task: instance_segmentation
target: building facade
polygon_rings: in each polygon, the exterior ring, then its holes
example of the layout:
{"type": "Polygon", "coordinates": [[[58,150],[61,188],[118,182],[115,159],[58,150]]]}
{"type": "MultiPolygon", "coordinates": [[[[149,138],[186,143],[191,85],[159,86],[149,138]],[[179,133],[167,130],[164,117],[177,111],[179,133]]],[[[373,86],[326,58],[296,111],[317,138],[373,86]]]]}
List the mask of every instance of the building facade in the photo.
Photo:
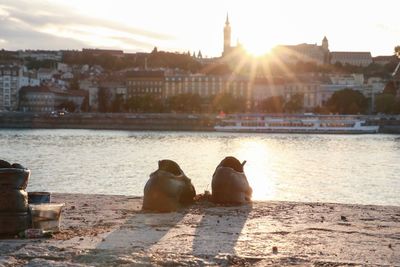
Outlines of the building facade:
{"type": "Polygon", "coordinates": [[[88,94],[88,103],[89,107],[88,107],[90,111],[97,111],[98,109],[98,102],[99,86],[95,80],[91,79],[86,79],[79,81],[79,88],[82,90],[86,91],[88,94]]]}
{"type": "Polygon", "coordinates": [[[94,56],[96,57],[101,56],[108,55],[119,58],[123,58],[124,56],[124,52],[121,50],[100,49],[94,49],[84,48],[83,50],[82,48],[82,53],[88,55],[94,56]]]}
{"type": "Polygon", "coordinates": [[[329,63],[329,45],[328,41],[326,37],[324,37],[321,45],[313,44],[305,44],[307,43],[296,45],[281,45],[274,48],[273,52],[275,57],[280,61],[286,63],[292,63],[290,64],[296,63],[299,61],[306,62],[310,62],[321,65],[321,64],[325,64],[329,63]]]}
{"type": "Polygon", "coordinates": [[[41,50],[26,50],[24,51],[18,51],[18,57],[22,59],[29,58],[40,61],[48,60],[55,61],[61,61],[62,59],[63,54],[62,51],[41,50]]]}
{"type": "Polygon", "coordinates": [[[377,56],[372,58],[374,64],[375,63],[381,65],[385,65],[391,63],[398,63],[400,61],[398,57],[394,55],[389,55],[391,56],[377,56]]]}
{"type": "Polygon", "coordinates": [[[127,99],[149,95],[162,100],[165,86],[165,76],[164,71],[132,71],[126,73],[126,81],[127,95],[127,99]]]}
{"type": "Polygon", "coordinates": [[[192,74],[187,74],[185,75],[174,75],[166,76],[165,81],[165,93],[163,97],[166,98],[180,94],[196,94],[203,98],[210,97],[223,93],[228,93],[232,95],[236,98],[242,98],[249,101],[251,97],[251,86],[248,78],[237,76],[218,76],[214,75],[192,74]]]}
{"type": "Polygon", "coordinates": [[[19,106],[19,110],[26,112],[49,112],[55,110],[58,102],[61,103],[57,97],[56,93],[52,91],[46,86],[27,86],[21,88],[20,95],[21,100],[19,106]]]}
{"type": "Polygon", "coordinates": [[[331,64],[340,63],[343,65],[348,64],[352,65],[365,67],[372,63],[372,57],[370,52],[331,52],[330,55],[330,62],[331,64]]]}
{"type": "Polygon", "coordinates": [[[40,81],[40,83],[50,82],[53,81],[53,76],[58,72],[54,69],[44,68],[39,68],[37,72],[37,77],[40,81]]]}
{"type": "Polygon", "coordinates": [[[0,65],[0,111],[12,111],[17,109],[18,105],[18,93],[22,83],[23,75],[23,71],[22,67],[17,66],[13,65],[5,66],[7,65],[0,65]]]}
{"type": "Polygon", "coordinates": [[[302,95],[304,111],[312,111],[317,107],[325,106],[327,102],[335,92],[345,89],[350,89],[358,91],[368,98],[372,98],[377,94],[383,91],[385,83],[379,82],[380,83],[367,82],[364,80],[364,76],[361,74],[339,75],[336,74],[332,75],[327,75],[327,77],[311,77],[305,78],[297,77],[296,79],[283,81],[256,81],[253,87],[253,103],[256,108],[263,100],[273,96],[282,96],[287,102],[295,95],[302,95]]]}
{"type": "Polygon", "coordinates": [[[20,93],[20,97],[19,110],[26,112],[50,112],[58,109],[59,106],[63,103],[70,101],[74,103],[77,110],[81,110],[82,105],[87,92],[80,90],[64,91],[52,89],[46,86],[26,86],[21,88],[20,93]]]}

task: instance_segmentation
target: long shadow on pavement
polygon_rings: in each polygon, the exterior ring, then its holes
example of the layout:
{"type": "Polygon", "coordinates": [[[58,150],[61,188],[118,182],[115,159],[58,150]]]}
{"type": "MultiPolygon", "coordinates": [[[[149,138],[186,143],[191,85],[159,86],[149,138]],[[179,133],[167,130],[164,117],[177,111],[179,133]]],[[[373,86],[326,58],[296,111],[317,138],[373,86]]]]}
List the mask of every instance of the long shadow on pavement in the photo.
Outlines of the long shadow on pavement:
{"type": "Polygon", "coordinates": [[[196,229],[192,247],[194,255],[198,257],[208,259],[215,263],[212,259],[215,259],[217,255],[236,255],[235,247],[249,215],[252,209],[252,204],[240,206],[214,207],[205,208],[203,216],[196,229]]]}
{"type": "Polygon", "coordinates": [[[126,264],[151,264],[151,260],[149,256],[152,252],[151,247],[161,241],[168,233],[172,229],[176,227],[186,214],[186,210],[169,213],[145,213],[143,212],[137,213],[128,218],[125,223],[105,237],[101,243],[94,249],[89,251],[87,254],[83,254],[76,259],[76,261],[87,264],[94,263],[99,266],[118,266],[126,264]]]}

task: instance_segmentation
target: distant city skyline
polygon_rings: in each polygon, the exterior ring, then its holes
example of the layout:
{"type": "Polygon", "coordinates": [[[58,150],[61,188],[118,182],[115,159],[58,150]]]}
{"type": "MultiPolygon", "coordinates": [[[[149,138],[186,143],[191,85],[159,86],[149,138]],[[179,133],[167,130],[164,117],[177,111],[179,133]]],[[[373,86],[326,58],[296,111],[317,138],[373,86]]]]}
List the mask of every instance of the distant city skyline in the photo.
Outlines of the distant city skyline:
{"type": "Polygon", "coordinates": [[[9,1],[0,0],[0,48],[11,50],[28,49],[47,49],[51,50],[93,48],[118,49],[128,52],[149,52],[155,45],[160,50],[184,52],[201,50],[203,55],[210,57],[220,56],[223,48],[223,26],[228,12],[232,31],[232,43],[236,44],[237,39],[251,53],[258,55],[269,52],[271,48],[281,44],[320,43],[325,35],[329,41],[329,49],[337,51],[370,51],[373,56],[393,54],[394,46],[400,45],[400,25],[397,14],[400,9],[400,2],[395,0],[371,1],[362,1],[328,0],[324,1],[310,0],[296,1],[292,0],[261,1],[251,0],[247,1],[223,0],[217,1],[205,0],[201,1],[153,0],[139,2],[118,0],[110,1],[86,1],[70,0],[36,1],[17,0],[9,1]]]}

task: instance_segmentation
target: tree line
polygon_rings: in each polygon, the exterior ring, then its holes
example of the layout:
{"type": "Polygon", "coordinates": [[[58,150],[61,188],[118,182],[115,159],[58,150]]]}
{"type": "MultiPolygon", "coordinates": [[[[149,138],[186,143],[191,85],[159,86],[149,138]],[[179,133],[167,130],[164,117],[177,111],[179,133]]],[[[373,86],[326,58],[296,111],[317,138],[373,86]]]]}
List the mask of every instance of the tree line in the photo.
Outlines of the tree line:
{"type": "MultiPolygon", "coordinates": [[[[195,73],[224,74],[229,74],[233,72],[232,67],[225,63],[217,62],[210,64],[203,64],[191,56],[186,53],[176,53],[159,51],[155,48],[151,53],[147,53],[125,54],[124,57],[116,57],[106,52],[99,56],[87,52],[73,51],[65,51],[63,54],[63,62],[68,64],[85,65],[83,64],[94,65],[99,65],[108,71],[116,71],[128,68],[143,68],[146,66],[149,68],[166,68],[179,69],[195,73]]],[[[319,73],[323,74],[334,73],[361,73],[367,77],[375,77],[388,78],[395,68],[398,62],[395,60],[384,65],[373,63],[367,66],[358,66],[338,63],[321,65],[311,62],[284,63],[286,64],[272,62],[267,58],[256,59],[257,63],[257,76],[270,75],[279,77],[283,77],[287,75],[298,75],[310,73],[319,73]]],[[[239,72],[244,75],[249,71],[254,62],[249,58],[239,72]]],[[[31,67],[40,67],[39,62],[33,61],[28,63],[31,67]]],[[[50,62],[42,62],[47,66],[50,62]]]]}
{"type": "Polygon", "coordinates": [[[147,113],[168,113],[172,112],[177,113],[210,113],[223,111],[229,113],[242,112],[246,111],[246,100],[243,98],[237,98],[230,94],[226,93],[222,93],[214,96],[206,97],[202,97],[197,94],[185,93],[172,96],[166,99],[162,99],[156,95],[149,95],[137,96],[124,100],[122,95],[117,95],[112,98],[109,92],[103,89],[104,90],[99,90],[98,99],[99,101],[98,112],[124,112],[147,113]]]}
{"type": "MultiPolygon", "coordinates": [[[[122,95],[111,96],[107,90],[100,90],[98,98],[99,100],[99,112],[124,112],[147,113],[213,113],[217,112],[234,113],[256,112],[269,113],[301,113],[306,111],[304,105],[304,95],[299,93],[292,95],[288,100],[281,96],[273,96],[260,101],[257,106],[252,105],[243,98],[237,98],[228,93],[222,93],[214,96],[206,97],[201,97],[200,95],[187,93],[172,96],[166,99],[162,99],[158,96],[154,95],[146,95],[133,97],[125,100],[122,95]]],[[[370,112],[372,100],[364,96],[361,92],[347,88],[336,92],[321,106],[316,107],[311,111],[317,114],[366,114],[370,112]]],[[[400,114],[400,99],[396,97],[396,90],[390,87],[386,87],[382,94],[375,95],[375,113],[400,114]]]]}
{"type": "MultiPolygon", "coordinates": [[[[381,93],[376,95],[374,101],[370,98],[365,97],[361,92],[351,89],[346,89],[340,90],[332,94],[332,96],[321,106],[316,107],[311,111],[317,114],[365,114],[369,113],[373,110],[374,113],[392,114],[400,114],[400,99],[397,95],[397,91],[391,86],[386,86],[384,91],[381,93]],[[374,104],[374,107],[370,106],[374,104]]],[[[268,113],[295,113],[304,112],[303,99],[303,95],[301,94],[294,95],[287,101],[281,96],[273,96],[262,101],[257,110],[258,111],[268,113]]]]}

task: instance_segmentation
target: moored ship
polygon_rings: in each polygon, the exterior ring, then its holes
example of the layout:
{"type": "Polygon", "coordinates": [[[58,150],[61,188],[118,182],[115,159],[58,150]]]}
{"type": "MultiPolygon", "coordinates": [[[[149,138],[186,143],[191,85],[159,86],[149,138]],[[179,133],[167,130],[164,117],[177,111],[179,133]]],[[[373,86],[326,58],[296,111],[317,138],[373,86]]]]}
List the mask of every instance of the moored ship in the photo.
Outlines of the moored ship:
{"type": "Polygon", "coordinates": [[[221,119],[218,124],[213,128],[217,131],[226,132],[249,132],[272,133],[321,133],[344,134],[366,134],[377,133],[379,130],[379,126],[373,125],[368,125],[365,120],[358,116],[348,115],[316,115],[312,114],[292,115],[250,114],[238,114],[234,115],[229,115],[221,119]]]}

